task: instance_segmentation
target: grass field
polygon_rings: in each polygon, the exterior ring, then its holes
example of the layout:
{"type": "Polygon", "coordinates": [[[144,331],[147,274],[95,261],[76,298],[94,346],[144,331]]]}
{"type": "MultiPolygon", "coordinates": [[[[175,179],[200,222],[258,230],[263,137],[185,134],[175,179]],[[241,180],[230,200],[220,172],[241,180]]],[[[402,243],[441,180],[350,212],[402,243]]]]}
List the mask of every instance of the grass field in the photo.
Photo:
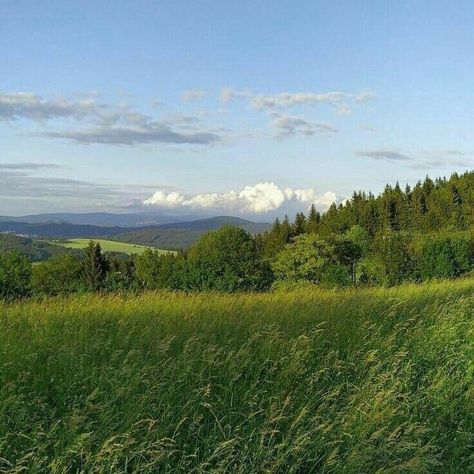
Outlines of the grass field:
{"type": "Polygon", "coordinates": [[[149,293],[133,297],[88,295],[0,306],[0,472],[141,473],[222,473],[468,473],[473,469],[474,415],[474,279],[399,288],[337,291],[311,290],[255,295],[240,295],[149,293]]]}
{"type": "MultiPolygon", "coordinates": [[[[151,248],[147,246],[102,239],[92,239],[93,240],[101,245],[102,251],[107,252],[119,252],[129,254],[142,254],[146,249],[151,248]]],[[[64,241],[48,241],[51,243],[69,248],[80,249],[86,248],[91,239],[87,239],[78,238],[76,239],[71,239],[64,241]]],[[[169,253],[169,251],[152,248],[154,250],[164,253],[169,253]]]]}

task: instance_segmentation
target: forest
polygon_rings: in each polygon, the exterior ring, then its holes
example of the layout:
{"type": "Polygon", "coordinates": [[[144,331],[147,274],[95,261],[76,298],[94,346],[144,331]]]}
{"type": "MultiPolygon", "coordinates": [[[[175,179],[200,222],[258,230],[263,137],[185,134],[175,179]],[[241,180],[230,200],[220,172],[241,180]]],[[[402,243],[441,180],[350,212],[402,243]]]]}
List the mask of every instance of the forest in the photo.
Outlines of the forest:
{"type": "Polygon", "coordinates": [[[47,246],[41,245],[28,255],[16,250],[6,250],[0,256],[0,297],[6,300],[26,297],[91,292],[137,291],[163,289],[188,291],[265,291],[273,288],[312,285],[331,287],[393,286],[405,282],[419,282],[437,279],[451,279],[472,273],[474,266],[474,172],[434,180],[428,177],[413,187],[387,186],[378,196],[360,191],[338,205],[334,204],[324,213],[320,214],[313,205],[307,214],[300,212],[293,218],[276,219],[271,229],[262,233],[252,234],[237,226],[227,225],[205,234],[187,250],[172,254],[151,250],[133,256],[117,253],[103,253],[99,243],[92,240],[84,252],[68,252],[63,249],[44,261],[31,264],[30,259],[47,246]]]}

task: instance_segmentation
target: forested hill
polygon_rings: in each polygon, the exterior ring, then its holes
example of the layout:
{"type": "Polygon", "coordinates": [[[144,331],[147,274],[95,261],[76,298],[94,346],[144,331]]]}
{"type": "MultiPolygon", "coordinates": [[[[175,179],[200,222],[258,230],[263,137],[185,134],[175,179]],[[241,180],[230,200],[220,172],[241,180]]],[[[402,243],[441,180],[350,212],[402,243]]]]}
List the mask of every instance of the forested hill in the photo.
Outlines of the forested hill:
{"type": "Polygon", "coordinates": [[[354,225],[359,225],[365,228],[372,236],[389,231],[407,231],[424,232],[444,230],[466,230],[474,225],[474,170],[461,175],[453,174],[449,179],[441,178],[434,180],[428,177],[418,183],[412,188],[406,186],[403,190],[398,183],[394,186],[387,185],[382,193],[376,196],[371,193],[360,192],[354,192],[351,198],[338,206],[334,203],[327,212],[321,215],[312,208],[307,220],[303,214],[297,215],[293,227],[302,227],[298,230],[318,233],[323,235],[344,232],[354,225]]]}
{"type": "Polygon", "coordinates": [[[267,223],[258,223],[235,217],[227,216],[220,216],[211,218],[187,222],[168,224],[163,224],[159,226],[136,229],[131,229],[115,236],[115,240],[136,244],[152,246],[165,249],[186,249],[198,241],[201,236],[209,231],[216,230],[225,225],[233,225],[239,227],[252,234],[266,231],[270,229],[271,225],[267,223]]]}
{"type": "Polygon", "coordinates": [[[402,230],[423,232],[447,229],[464,230],[474,225],[474,170],[461,175],[453,174],[449,179],[443,178],[432,180],[427,176],[423,182],[419,181],[413,189],[408,186],[402,190],[398,183],[394,187],[387,185],[384,191],[376,197],[370,193],[355,192],[347,202],[337,207],[333,204],[321,218],[321,229],[326,232],[343,231],[357,224],[363,226],[374,236],[377,232],[402,230]]]}

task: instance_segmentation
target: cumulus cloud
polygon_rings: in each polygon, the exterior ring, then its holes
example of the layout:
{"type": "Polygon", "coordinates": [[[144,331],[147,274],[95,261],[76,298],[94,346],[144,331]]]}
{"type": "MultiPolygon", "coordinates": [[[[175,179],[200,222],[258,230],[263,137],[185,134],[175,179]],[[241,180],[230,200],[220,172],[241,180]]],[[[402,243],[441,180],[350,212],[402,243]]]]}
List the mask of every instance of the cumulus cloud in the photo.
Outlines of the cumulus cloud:
{"type": "Polygon", "coordinates": [[[356,151],[356,155],[358,156],[371,158],[376,160],[393,162],[396,161],[413,161],[414,158],[398,151],[399,150],[384,148],[375,149],[363,150],[356,151]]]}
{"type": "Polygon", "coordinates": [[[221,193],[201,193],[189,196],[176,192],[167,192],[160,189],[142,203],[147,206],[154,206],[160,208],[167,208],[216,209],[253,214],[266,213],[278,210],[285,204],[292,203],[299,203],[309,208],[312,204],[322,208],[326,208],[337,199],[334,192],[327,192],[321,195],[317,194],[313,189],[294,189],[290,188],[282,189],[272,182],[261,182],[251,186],[245,186],[240,192],[232,191],[221,193]]]}
{"type": "Polygon", "coordinates": [[[298,135],[308,136],[312,136],[316,134],[332,134],[338,132],[335,128],[327,124],[309,121],[300,116],[290,115],[283,115],[277,114],[271,124],[272,127],[275,131],[276,136],[279,138],[287,138],[298,135]]]}
{"type": "Polygon", "coordinates": [[[197,90],[187,90],[183,92],[181,98],[183,102],[190,102],[198,100],[203,98],[206,94],[204,90],[199,90],[195,89],[197,90]]]}

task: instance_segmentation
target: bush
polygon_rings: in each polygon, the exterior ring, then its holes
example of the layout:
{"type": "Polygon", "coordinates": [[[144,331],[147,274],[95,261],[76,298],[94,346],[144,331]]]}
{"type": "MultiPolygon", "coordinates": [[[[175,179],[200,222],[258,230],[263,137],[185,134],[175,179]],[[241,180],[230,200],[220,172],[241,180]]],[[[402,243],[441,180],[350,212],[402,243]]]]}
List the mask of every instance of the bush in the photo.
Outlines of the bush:
{"type": "Polygon", "coordinates": [[[135,257],[135,277],[139,286],[148,289],[179,289],[182,285],[183,261],[183,257],[170,254],[162,254],[159,252],[148,249],[141,255],[135,257]]]}
{"type": "Polygon", "coordinates": [[[35,295],[47,295],[51,296],[63,294],[69,294],[78,291],[83,285],[81,275],[81,261],[76,257],[70,254],[63,254],[49,259],[34,266],[32,276],[32,290],[35,295]]]}
{"type": "Polygon", "coordinates": [[[269,267],[262,262],[256,243],[249,233],[235,226],[225,226],[218,230],[205,234],[189,251],[183,275],[183,285],[185,289],[200,290],[214,290],[231,292],[236,291],[262,290],[269,287],[271,283],[271,273],[269,267]]]}
{"type": "Polygon", "coordinates": [[[26,256],[17,251],[9,251],[3,254],[0,254],[0,299],[10,301],[19,298],[25,297],[29,295],[31,291],[31,264],[26,256]]]}
{"type": "Polygon", "coordinates": [[[433,234],[426,236],[419,236],[413,240],[412,249],[413,257],[416,262],[417,277],[421,280],[426,280],[436,278],[453,278],[467,273],[472,269],[474,262],[474,240],[471,233],[464,232],[459,232],[455,233],[449,233],[433,234]]]}

